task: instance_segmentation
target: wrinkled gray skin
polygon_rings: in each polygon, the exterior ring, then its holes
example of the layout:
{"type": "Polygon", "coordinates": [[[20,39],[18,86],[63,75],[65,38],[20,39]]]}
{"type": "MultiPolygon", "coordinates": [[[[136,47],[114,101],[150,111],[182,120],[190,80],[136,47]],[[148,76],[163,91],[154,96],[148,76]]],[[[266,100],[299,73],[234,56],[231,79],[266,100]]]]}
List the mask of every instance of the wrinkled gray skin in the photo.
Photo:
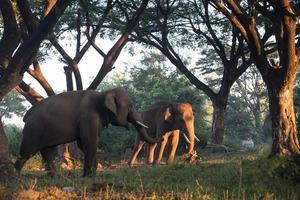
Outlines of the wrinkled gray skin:
{"type": "MultiPolygon", "coordinates": [[[[192,154],[194,150],[194,142],[195,138],[194,127],[194,113],[190,104],[186,103],[157,102],[153,105],[145,112],[142,115],[144,122],[149,128],[147,129],[148,135],[154,138],[157,137],[161,137],[164,139],[158,143],[150,144],[148,145],[147,156],[147,160],[148,164],[159,164],[161,160],[166,146],[168,147],[167,160],[167,164],[173,163],[179,140],[179,133],[185,133],[188,139],[188,143],[187,153],[192,154]]],[[[137,157],[145,142],[143,138],[137,135],[135,140],[135,144],[133,152],[129,160],[129,166],[134,167],[137,157]]]]}
{"type": "Polygon", "coordinates": [[[25,123],[20,151],[20,156],[14,165],[19,173],[23,166],[28,159],[40,150],[42,157],[46,164],[46,168],[51,173],[55,173],[53,158],[57,145],[70,142],[77,140],[78,147],[84,152],[84,163],[83,176],[91,176],[95,175],[97,165],[96,158],[97,140],[103,129],[110,123],[117,126],[128,128],[128,123],[132,123],[137,130],[139,137],[151,143],[159,141],[148,136],[144,127],[136,122],[138,121],[143,122],[141,117],[132,104],[131,100],[122,89],[117,88],[102,93],[90,90],[84,91],[75,91],[62,93],[58,95],[52,96],[40,102],[32,107],[26,114],[23,119],[25,123]]]}

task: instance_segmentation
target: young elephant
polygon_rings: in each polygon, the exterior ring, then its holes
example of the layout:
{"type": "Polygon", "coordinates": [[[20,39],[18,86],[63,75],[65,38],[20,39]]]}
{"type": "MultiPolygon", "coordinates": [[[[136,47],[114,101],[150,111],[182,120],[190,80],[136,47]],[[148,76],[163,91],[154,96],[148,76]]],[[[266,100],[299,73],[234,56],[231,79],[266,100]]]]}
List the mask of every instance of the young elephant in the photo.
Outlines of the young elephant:
{"type": "MultiPolygon", "coordinates": [[[[179,132],[182,132],[189,144],[188,146],[187,153],[192,154],[194,150],[194,142],[195,138],[194,129],[194,113],[190,104],[186,103],[157,102],[157,103],[153,105],[145,112],[142,115],[144,122],[149,128],[147,130],[149,136],[154,137],[162,136],[163,138],[162,142],[148,145],[148,163],[151,164],[154,160],[154,164],[159,164],[162,158],[165,147],[170,139],[169,144],[170,148],[167,157],[167,164],[173,162],[178,144],[179,138],[179,132]],[[154,158],[154,153],[155,149],[158,144],[160,145],[155,154],[155,161],[154,158]]],[[[135,164],[137,157],[145,142],[143,138],[137,135],[135,140],[135,144],[134,148],[133,153],[129,161],[129,165],[132,166],[135,164]]]]}
{"type": "Polygon", "coordinates": [[[49,171],[54,173],[53,155],[57,145],[77,140],[77,144],[84,154],[84,165],[83,176],[91,175],[95,175],[97,164],[96,159],[97,139],[103,128],[110,123],[114,125],[128,128],[128,122],[132,123],[137,130],[139,137],[150,143],[155,143],[159,140],[151,138],[147,135],[146,130],[141,117],[132,104],[131,100],[122,89],[115,89],[104,92],[89,91],[79,91],[67,92],[52,96],[40,102],[32,107],[26,114],[23,119],[25,123],[20,151],[20,157],[15,163],[15,167],[19,173],[27,160],[39,151],[40,151],[43,158],[49,171]]]}

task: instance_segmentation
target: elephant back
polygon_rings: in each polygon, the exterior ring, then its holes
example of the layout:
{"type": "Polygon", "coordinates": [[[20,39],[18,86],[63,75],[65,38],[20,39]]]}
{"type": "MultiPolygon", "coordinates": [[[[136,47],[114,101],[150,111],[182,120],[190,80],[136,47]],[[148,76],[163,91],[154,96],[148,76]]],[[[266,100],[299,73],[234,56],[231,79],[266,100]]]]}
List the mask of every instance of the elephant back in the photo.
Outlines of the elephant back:
{"type": "Polygon", "coordinates": [[[147,131],[152,137],[157,135],[156,134],[157,126],[159,126],[159,123],[163,123],[164,121],[164,115],[167,109],[173,105],[173,103],[164,101],[158,101],[160,102],[156,102],[156,103],[149,107],[149,109],[142,113],[142,117],[144,122],[149,128],[147,131]]]}
{"type": "Polygon", "coordinates": [[[45,114],[47,113],[46,110],[52,110],[56,107],[65,107],[67,104],[68,106],[72,104],[78,108],[78,107],[84,96],[86,96],[93,91],[86,91],[75,91],[65,92],[45,98],[44,100],[38,102],[31,107],[26,113],[23,118],[24,122],[28,121],[32,116],[40,115],[44,113],[45,114]]]}

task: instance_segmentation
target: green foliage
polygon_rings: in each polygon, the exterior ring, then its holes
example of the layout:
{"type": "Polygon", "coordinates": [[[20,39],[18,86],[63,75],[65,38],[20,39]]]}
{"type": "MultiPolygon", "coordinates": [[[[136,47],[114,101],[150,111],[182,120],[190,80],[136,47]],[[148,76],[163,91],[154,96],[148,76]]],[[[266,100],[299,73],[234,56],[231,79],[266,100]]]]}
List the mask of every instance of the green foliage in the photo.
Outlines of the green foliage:
{"type": "MultiPolygon", "coordinates": [[[[134,105],[139,112],[143,112],[153,104],[158,101],[185,102],[192,104],[195,114],[195,132],[199,138],[207,139],[208,131],[208,126],[204,120],[207,114],[203,107],[204,103],[204,99],[199,92],[199,90],[191,86],[187,79],[177,71],[170,67],[164,56],[155,52],[145,52],[139,66],[128,67],[125,74],[130,74],[129,78],[121,74],[116,74],[111,80],[101,83],[99,90],[104,90],[116,87],[124,87],[133,101],[134,105]]],[[[125,130],[114,129],[107,129],[100,140],[100,146],[111,152],[113,151],[113,146],[117,146],[114,152],[118,152],[122,149],[128,148],[129,144],[133,144],[135,134],[130,133],[132,138],[128,137],[125,130]],[[109,140],[114,137],[118,140],[109,140]],[[123,147],[119,146],[123,143],[123,147]],[[110,136],[103,136],[106,134],[110,136]]]]}
{"type": "Polygon", "coordinates": [[[264,140],[269,140],[267,139],[272,138],[272,131],[271,118],[269,114],[267,114],[263,123],[262,127],[261,136],[264,140]]]}
{"type": "Polygon", "coordinates": [[[18,93],[14,90],[12,90],[9,94],[5,96],[3,100],[0,103],[0,115],[2,115],[9,118],[10,117],[14,114],[18,116],[22,116],[25,112],[26,111],[26,107],[24,104],[25,99],[18,93]]]}
{"type": "Polygon", "coordinates": [[[228,100],[228,104],[225,117],[225,136],[226,134],[225,142],[229,143],[237,148],[239,147],[240,141],[242,139],[252,138],[257,146],[260,143],[266,142],[271,136],[271,123],[268,109],[267,92],[262,79],[257,69],[251,66],[237,81],[232,87],[231,94],[228,100]]]}
{"type": "Polygon", "coordinates": [[[285,179],[290,180],[296,183],[299,183],[300,181],[300,156],[298,155],[294,155],[292,156],[287,158],[283,158],[277,157],[273,158],[274,162],[276,161],[279,164],[277,164],[273,175],[275,176],[279,176],[285,179]]]}
{"type": "Polygon", "coordinates": [[[10,154],[14,156],[18,156],[19,154],[19,150],[21,142],[22,136],[22,130],[21,128],[16,126],[17,125],[8,124],[10,125],[5,125],[4,128],[6,134],[8,139],[9,145],[9,150],[10,154]]]}
{"type": "Polygon", "coordinates": [[[244,102],[239,99],[241,98],[231,97],[230,98],[228,102],[228,105],[225,118],[225,126],[226,136],[237,137],[244,139],[255,136],[256,134],[255,130],[253,128],[253,120],[250,115],[249,111],[245,110],[245,106],[244,102]]]}
{"type": "Polygon", "coordinates": [[[104,130],[100,137],[98,145],[99,148],[103,150],[107,153],[113,155],[120,155],[125,153],[128,148],[131,148],[134,142],[135,132],[133,127],[132,126],[130,130],[127,130],[124,128],[113,126],[109,126],[108,128],[104,130]]]}
{"type": "Polygon", "coordinates": [[[271,122],[270,118],[268,114],[264,112],[265,116],[266,115],[262,122],[259,123],[263,124],[259,127],[255,127],[255,118],[249,108],[247,104],[239,97],[231,96],[228,101],[228,104],[225,117],[225,136],[224,143],[234,149],[239,149],[240,141],[248,138],[252,138],[254,140],[255,146],[261,143],[269,142],[268,138],[271,138],[271,122]]]}

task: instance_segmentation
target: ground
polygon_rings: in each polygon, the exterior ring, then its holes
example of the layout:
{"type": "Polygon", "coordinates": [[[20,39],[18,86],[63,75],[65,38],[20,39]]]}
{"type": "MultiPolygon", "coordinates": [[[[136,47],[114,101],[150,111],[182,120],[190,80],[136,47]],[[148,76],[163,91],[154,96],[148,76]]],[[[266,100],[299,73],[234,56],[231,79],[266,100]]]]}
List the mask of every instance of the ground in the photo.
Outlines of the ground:
{"type": "Polygon", "coordinates": [[[181,156],[177,156],[175,165],[169,165],[151,166],[145,165],[141,162],[137,168],[129,168],[125,160],[119,161],[101,160],[98,168],[96,177],[90,178],[81,178],[82,169],[80,164],[76,169],[70,171],[59,169],[56,177],[49,177],[42,169],[39,155],[34,157],[27,163],[18,180],[18,183],[13,183],[0,187],[0,191],[1,199],[226,199],[300,199],[299,163],[281,158],[267,158],[266,156],[251,152],[235,152],[221,153],[207,152],[203,151],[200,155],[201,159],[193,163],[186,163],[181,156]]]}

